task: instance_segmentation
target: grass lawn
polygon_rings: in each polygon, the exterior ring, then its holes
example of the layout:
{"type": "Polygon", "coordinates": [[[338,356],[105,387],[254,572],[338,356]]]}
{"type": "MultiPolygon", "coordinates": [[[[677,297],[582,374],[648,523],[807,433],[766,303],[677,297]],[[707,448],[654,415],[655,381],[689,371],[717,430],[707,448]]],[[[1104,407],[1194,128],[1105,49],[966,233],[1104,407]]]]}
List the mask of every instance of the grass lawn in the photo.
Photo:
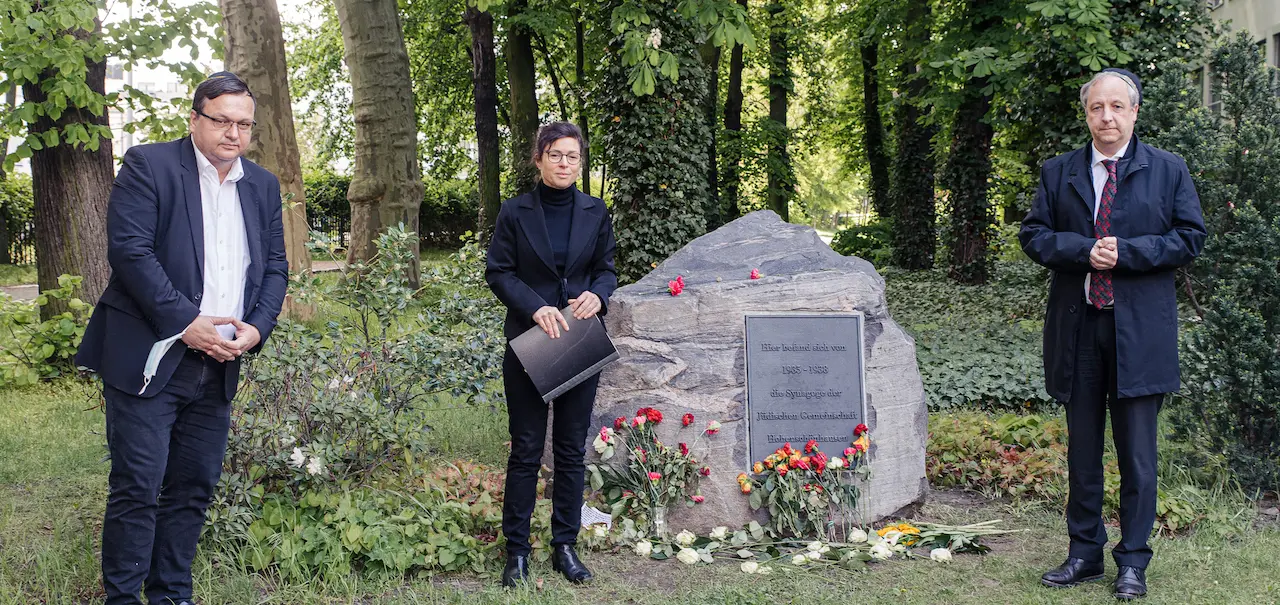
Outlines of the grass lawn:
{"type": "MultiPolygon", "coordinates": [[[[960,555],[947,566],[926,560],[896,561],[872,565],[864,572],[836,571],[808,572],[778,565],[770,577],[743,575],[732,561],[697,567],[642,559],[627,551],[583,554],[598,578],[588,587],[571,587],[543,564],[533,569],[543,588],[507,592],[496,587],[496,579],[462,575],[405,578],[349,577],[335,581],[280,585],[275,578],[229,569],[201,556],[196,565],[197,596],[207,604],[286,603],[437,604],[540,603],[551,604],[618,603],[656,604],[685,603],[735,604],[888,602],[905,603],[1110,603],[1109,583],[1103,582],[1063,591],[1040,587],[1037,579],[1044,570],[1060,562],[1066,550],[1065,526],[1060,514],[1035,505],[988,501],[960,491],[936,491],[918,518],[956,524],[1000,518],[1007,527],[1027,530],[989,542],[994,551],[986,556],[960,555]]],[[[57,603],[101,603],[97,557],[107,474],[102,423],[92,387],[67,381],[0,391],[0,506],[0,604],[57,603]]],[[[1205,533],[1186,537],[1153,539],[1156,558],[1148,573],[1152,592],[1144,603],[1280,603],[1280,531],[1272,523],[1239,541],[1224,541],[1205,533]]],[[[440,409],[434,428],[442,440],[442,453],[476,458],[491,464],[504,456],[489,435],[505,429],[505,419],[484,410],[440,409]]]]}
{"type": "Polygon", "coordinates": [[[36,283],[37,279],[36,267],[34,264],[22,265],[0,264],[0,286],[12,286],[36,283]]]}

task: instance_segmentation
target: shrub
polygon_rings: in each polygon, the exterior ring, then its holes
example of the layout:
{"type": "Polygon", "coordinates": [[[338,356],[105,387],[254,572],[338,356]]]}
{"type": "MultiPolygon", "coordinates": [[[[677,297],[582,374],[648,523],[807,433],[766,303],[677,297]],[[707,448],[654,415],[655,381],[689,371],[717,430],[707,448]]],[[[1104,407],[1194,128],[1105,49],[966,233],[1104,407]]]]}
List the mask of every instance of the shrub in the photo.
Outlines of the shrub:
{"type": "MultiPolygon", "coordinates": [[[[472,181],[455,180],[429,181],[424,182],[424,195],[419,211],[420,238],[422,246],[431,248],[456,249],[462,236],[476,228],[478,217],[478,194],[472,181]]],[[[309,226],[312,230],[322,232],[334,237],[342,234],[350,229],[350,207],[346,197],[351,177],[324,172],[307,175],[304,179],[309,226]]]]}
{"type": "MultiPolygon", "coordinates": [[[[933,486],[970,488],[990,498],[1006,496],[1039,501],[1052,507],[1064,506],[1067,495],[1067,433],[1063,417],[1007,414],[995,417],[979,412],[968,411],[931,414],[925,471],[933,486]]],[[[1201,528],[1238,535],[1247,531],[1251,520],[1240,489],[1230,478],[1225,456],[1205,454],[1196,445],[1162,440],[1157,499],[1157,530],[1174,534],[1201,528]]],[[[1117,521],[1120,502],[1120,474],[1114,451],[1109,447],[1104,453],[1104,517],[1117,521]]]]}
{"type": "Polygon", "coordinates": [[[74,358],[93,308],[73,295],[83,279],[77,276],[61,275],[59,279],[59,288],[42,291],[33,303],[19,302],[0,294],[0,345],[0,382],[0,386],[32,384],[41,380],[75,373],[74,358]],[[54,300],[66,301],[69,310],[44,321],[40,321],[40,309],[54,300]]]}
{"type": "Polygon", "coordinates": [[[483,471],[465,472],[469,503],[458,501],[464,487],[441,478],[427,461],[436,455],[428,412],[446,406],[498,406],[488,393],[501,365],[500,306],[483,285],[483,251],[474,240],[441,266],[426,271],[424,285],[449,284],[452,293],[428,303],[418,302],[401,269],[410,262],[409,234],[393,228],[378,238],[376,258],[345,268],[338,279],[295,278],[293,294],[301,300],[339,309],[319,329],[283,320],[261,354],[247,363],[233,421],[222,481],[208,520],[208,542],[239,564],[255,569],[274,567],[293,578],[364,568],[394,571],[474,569],[486,559],[497,530],[492,503],[500,499],[491,481],[471,486],[470,477],[485,477],[483,471]]]}
{"type": "Polygon", "coordinates": [[[34,249],[33,232],[28,227],[34,219],[34,200],[31,176],[19,173],[13,173],[0,180],[0,264],[34,262],[34,249]]]}
{"type": "Polygon", "coordinates": [[[892,241],[893,230],[889,221],[877,218],[865,225],[852,226],[838,231],[833,238],[831,244],[832,249],[845,256],[855,256],[868,261],[878,268],[887,266],[893,255],[892,241]]]}
{"type": "Polygon", "coordinates": [[[1280,78],[1269,68],[1250,37],[1242,33],[1220,44],[1210,55],[1210,69],[1221,88],[1222,112],[1216,115],[1199,105],[1199,91],[1175,68],[1154,82],[1151,141],[1185,156],[1200,194],[1209,234],[1202,258],[1184,276],[1184,286],[1196,296],[1189,301],[1199,315],[1182,337],[1184,393],[1175,400],[1170,415],[1183,438],[1226,453],[1243,484],[1262,489],[1280,489],[1280,78]]]}

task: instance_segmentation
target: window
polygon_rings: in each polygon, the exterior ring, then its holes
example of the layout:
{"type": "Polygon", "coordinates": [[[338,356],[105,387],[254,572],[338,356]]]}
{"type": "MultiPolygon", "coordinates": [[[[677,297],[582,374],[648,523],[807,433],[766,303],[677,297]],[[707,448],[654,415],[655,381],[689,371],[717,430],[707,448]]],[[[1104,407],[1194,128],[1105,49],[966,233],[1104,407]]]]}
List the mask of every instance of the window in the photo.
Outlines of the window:
{"type": "Polygon", "coordinates": [[[1273,36],[1272,44],[1273,54],[1273,66],[1280,67],[1280,33],[1278,33],[1273,36]]]}
{"type": "Polygon", "coordinates": [[[1220,85],[1218,76],[1210,68],[1207,79],[1208,87],[1208,102],[1207,106],[1210,111],[1217,113],[1221,112],[1222,108],[1222,100],[1220,94],[1220,85]]]}
{"type": "Polygon", "coordinates": [[[1225,4],[1225,0],[1207,0],[1208,9],[1213,10],[1218,8],[1225,4]]]}

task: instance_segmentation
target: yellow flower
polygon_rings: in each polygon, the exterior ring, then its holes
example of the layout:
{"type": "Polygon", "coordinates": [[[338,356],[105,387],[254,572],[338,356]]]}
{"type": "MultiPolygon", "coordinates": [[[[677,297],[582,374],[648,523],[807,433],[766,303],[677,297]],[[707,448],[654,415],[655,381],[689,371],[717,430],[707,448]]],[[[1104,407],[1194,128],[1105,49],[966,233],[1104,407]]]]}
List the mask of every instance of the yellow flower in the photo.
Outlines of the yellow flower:
{"type": "Polygon", "coordinates": [[[756,462],[753,467],[753,473],[760,474],[764,472],[764,465],[760,462],[756,462]]]}
{"type": "Polygon", "coordinates": [[[862,450],[865,451],[869,448],[869,440],[866,434],[864,434],[857,439],[854,443],[855,447],[856,446],[860,445],[862,450]]]}
{"type": "Polygon", "coordinates": [[[920,530],[914,526],[908,523],[904,523],[897,524],[897,530],[905,534],[919,534],[920,530]]]}

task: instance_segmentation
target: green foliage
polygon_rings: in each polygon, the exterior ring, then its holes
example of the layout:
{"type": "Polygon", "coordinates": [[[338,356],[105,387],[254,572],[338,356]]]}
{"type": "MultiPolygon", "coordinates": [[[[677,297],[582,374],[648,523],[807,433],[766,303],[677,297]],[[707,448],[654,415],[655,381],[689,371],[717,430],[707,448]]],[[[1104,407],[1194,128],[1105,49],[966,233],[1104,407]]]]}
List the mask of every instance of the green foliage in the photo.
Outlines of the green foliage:
{"type": "Polygon", "coordinates": [[[689,78],[701,77],[696,71],[687,71],[690,55],[679,45],[667,45],[668,36],[688,36],[705,39],[717,47],[731,47],[738,44],[754,47],[754,36],[746,22],[747,14],[736,2],[720,0],[624,0],[611,4],[610,29],[620,43],[621,68],[628,68],[627,85],[634,96],[641,97],[658,93],[659,76],[673,85],[677,84],[682,73],[689,78]],[[665,27],[673,21],[678,22],[682,32],[674,32],[665,27]]]}
{"type": "Polygon", "coordinates": [[[1280,485],[1280,175],[1280,83],[1247,33],[1228,38],[1212,51],[1210,65],[1222,102],[1222,114],[1214,114],[1199,105],[1199,94],[1177,65],[1170,65],[1166,75],[1153,82],[1147,127],[1155,144],[1183,155],[1195,179],[1210,234],[1202,258],[1183,277],[1195,297],[1189,301],[1199,315],[1182,337],[1183,393],[1171,408],[1174,425],[1184,437],[1226,453],[1241,482],[1253,488],[1274,489],[1280,485]]]}
{"type": "Polygon", "coordinates": [[[917,357],[930,409],[937,410],[959,407],[975,407],[1000,410],[1040,409],[1055,404],[1044,390],[1041,338],[1047,284],[1045,271],[1020,254],[1010,234],[996,251],[995,257],[1018,255],[1015,260],[997,260],[993,281],[984,286],[965,286],[949,281],[942,269],[912,273],[894,271],[886,273],[887,295],[894,318],[915,337],[917,357]]]}
{"type": "MultiPolygon", "coordinates": [[[[925,472],[933,485],[977,490],[990,498],[1003,496],[1060,506],[1067,496],[1067,433],[1063,417],[1008,414],[995,417],[978,412],[953,412],[931,415],[925,472]]],[[[1226,457],[1203,450],[1203,444],[1162,440],[1157,497],[1157,530],[1177,534],[1198,528],[1225,535],[1244,535],[1250,524],[1243,495],[1231,478],[1226,457]]],[[[1111,447],[1104,452],[1104,516],[1113,520],[1119,515],[1121,484],[1118,462],[1111,447]]]]}
{"type": "MultiPolygon", "coordinates": [[[[319,329],[288,321],[280,323],[263,353],[246,364],[219,492],[209,517],[209,540],[251,570],[274,566],[290,577],[369,567],[400,572],[413,568],[440,570],[478,569],[490,551],[477,541],[481,526],[488,528],[489,543],[496,534],[492,487],[476,488],[475,500],[463,505],[437,482],[424,481],[425,462],[433,453],[431,412],[445,406],[497,407],[489,392],[501,366],[500,307],[483,285],[483,251],[474,240],[441,265],[429,270],[421,277],[424,289],[448,288],[449,294],[429,303],[419,301],[402,269],[411,262],[410,234],[397,227],[378,237],[375,258],[346,268],[338,280],[296,277],[294,295],[303,302],[322,302],[337,310],[319,329]]],[[[313,249],[334,246],[320,236],[313,249]]]]}
{"type": "Polygon", "coordinates": [[[853,528],[866,524],[860,513],[861,486],[866,484],[871,472],[867,462],[870,441],[863,426],[859,424],[858,438],[839,456],[829,456],[812,441],[793,451],[789,442],[764,459],[753,464],[753,475],[739,474],[738,481],[742,492],[748,495],[752,510],[766,509],[769,514],[766,532],[776,538],[784,537],[813,538],[847,541],[853,528]]]}
{"type": "Polygon", "coordinates": [[[707,80],[694,37],[696,25],[680,15],[673,0],[655,1],[649,24],[663,31],[661,44],[680,59],[680,80],[657,80],[654,93],[636,97],[629,89],[630,73],[620,57],[622,38],[616,38],[595,101],[604,123],[603,132],[598,134],[604,141],[607,171],[611,180],[612,215],[619,247],[616,262],[620,278],[624,283],[638,280],[659,262],[705,231],[704,209],[709,192],[705,172],[709,127],[702,112],[707,80]]]}
{"type": "Polygon", "coordinates": [[[894,233],[889,220],[877,218],[867,224],[848,227],[837,232],[831,242],[831,248],[842,255],[859,257],[870,262],[877,267],[885,267],[893,257],[894,249],[891,241],[894,233]]]}
{"type": "Polygon", "coordinates": [[[73,361],[93,307],[73,295],[83,279],[77,276],[61,275],[59,279],[59,288],[43,290],[32,304],[16,301],[0,293],[0,345],[0,380],[0,387],[33,384],[43,379],[74,374],[75,369],[73,361]],[[55,300],[64,301],[69,310],[44,321],[40,321],[40,309],[55,300]]]}
{"type": "Polygon", "coordinates": [[[0,260],[12,261],[11,259],[22,257],[21,251],[28,249],[34,250],[33,234],[24,228],[34,220],[34,199],[31,176],[22,173],[8,174],[5,179],[0,180],[0,223],[6,231],[5,238],[9,245],[8,250],[0,250],[0,260]]]}
{"type": "MultiPolygon", "coordinates": [[[[475,228],[478,214],[478,199],[474,181],[453,179],[444,181],[428,180],[424,183],[424,197],[419,209],[419,236],[422,247],[449,249],[458,247],[460,238],[475,228]]],[[[312,229],[325,233],[350,227],[350,205],[346,196],[352,178],[327,171],[304,175],[304,182],[309,223],[312,229]]]]}
{"type": "Polygon", "coordinates": [[[29,97],[0,119],[0,138],[17,137],[20,143],[14,153],[5,159],[5,172],[11,172],[14,162],[31,157],[33,152],[63,143],[96,151],[102,139],[111,140],[110,127],[85,121],[70,121],[58,127],[52,125],[65,115],[81,112],[100,117],[109,109],[129,105],[143,111],[141,122],[125,126],[130,132],[152,128],[164,129],[162,122],[184,119],[162,113],[158,108],[163,102],[136,88],[126,87],[124,95],[96,93],[87,81],[88,64],[102,61],[108,56],[121,58],[128,68],[135,65],[161,66],[163,54],[176,44],[190,50],[193,60],[163,63],[191,85],[203,79],[203,70],[193,61],[199,47],[196,38],[206,38],[220,51],[220,36],[206,34],[220,23],[216,4],[204,2],[178,8],[161,1],[146,1],[137,7],[136,19],[98,26],[98,3],[90,0],[56,0],[34,3],[24,0],[4,0],[0,4],[0,38],[0,91],[15,86],[38,86],[46,98],[38,101],[29,97]],[[47,119],[47,127],[23,135],[24,127],[47,119]]]}

